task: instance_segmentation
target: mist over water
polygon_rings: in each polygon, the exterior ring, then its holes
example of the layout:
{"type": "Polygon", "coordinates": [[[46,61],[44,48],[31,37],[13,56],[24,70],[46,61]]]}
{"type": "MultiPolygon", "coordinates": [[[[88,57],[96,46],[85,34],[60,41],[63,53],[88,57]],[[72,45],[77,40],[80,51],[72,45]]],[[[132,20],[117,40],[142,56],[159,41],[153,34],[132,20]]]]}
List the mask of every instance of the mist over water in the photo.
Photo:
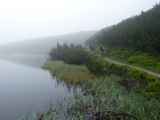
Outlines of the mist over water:
{"type": "Polygon", "coordinates": [[[40,68],[42,64],[46,59],[47,56],[41,56],[17,55],[13,55],[11,56],[6,56],[0,59],[0,66],[1,64],[0,71],[0,120],[15,120],[19,118],[21,115],[26,116],[28,111],[29,114],[45,111],[44,110],[46,103],[52,102],[53,104],[57,102],[58,98],[66,96],[71,96],[73,95],[73,91],[72,87],[68,92],[68,88],[65,85],[57,83],[56,78],[53,78],[49,71],[45,71],[40,68]]]}
{"type": "Polygon", "coordinates": [[[50,59],[50,56],[48,55],[26,55],[18,54],[15,54],[11,55],[6,55],[0,56],[0,59],[4,59],[3,60],[17,64],[23,65],[36,68],[40,69],[42,65],[43,65],[46,60],[50,59]]]}
{"type": "MultiPolygon", "coordinates": [[[[51,75],[49,71],[41,69],[41,67],[46,60],[50,59],[48,54],[52,48],[56,47],[57,43],[60,43],[61,45],[74,43],[75,45],[79,44],[84,45],[86,40],[95,38],[96,39],[102,38],[100,30],[104,30],[105,27],[115,25],[124,20],[133,16],[138,15],[143,11],[147,11],[157,3],[160,2],[159,0],[118,0],[120,1],[114,0],[111,1],[103,0],[46,0],[1,0],[0,3],[0,69],[0,120],[16,120],[22,116],[27,116],[28,112],[30,116],[32,113],[43,112],[45,109],[46,103],[52,102],[54,105],[60,97],[73,96],[74,92],[73,88],[68,88],[65,84],[57,82],[57,79],[51,75]],[[101,36],[95,36],[99,33],[100,31],[101,36]]],[[[102,41],[104,43],[103,40],[107,40],[105,37],[102,41]]]]}
{"type": "Polygon", "coordinates": [[[59,97],[73,96],[74,91],[72,87],[68,87],[63,83],[57,82],[57,79],[51,75],[49,71],[46,71],[40,68],[46,60],[50,59],[50,56],[47,54],[50,52],[51,48],[56,47],[57,43],[64,44],[72,44],[70,43],[79,44],[84,44],[84,41],[88,39],[91,36],[98,31],[90,31],[86,32],[80,32],[61,36],[44,38],[25,41],[12,43],[4,45],[0,45],[0,66],[1,64],[0,71],[0,120],[16,120],[22,116],[26,116],[28,112],[30,116],[33,113],[41,112],[42,113],[45,109],[45,104],[50,102],[56,104],[59,97]]]}
{"type": "Polygon", "coordinates": [[[82,31],[84,32],[79,32],[65,35],[59,36],[53,36],[42,38],[32,39],[24,41],[14,42],[9,44],[1,45],[0,46],[0,55],[37,55],[46,55],[50,52],[51,48],[56,47],[57,43],[62,44],[71,44],[73,43],[77,45],[78,44],[84,44],[84,42],[94,34],[98,31],[82,31]]]}

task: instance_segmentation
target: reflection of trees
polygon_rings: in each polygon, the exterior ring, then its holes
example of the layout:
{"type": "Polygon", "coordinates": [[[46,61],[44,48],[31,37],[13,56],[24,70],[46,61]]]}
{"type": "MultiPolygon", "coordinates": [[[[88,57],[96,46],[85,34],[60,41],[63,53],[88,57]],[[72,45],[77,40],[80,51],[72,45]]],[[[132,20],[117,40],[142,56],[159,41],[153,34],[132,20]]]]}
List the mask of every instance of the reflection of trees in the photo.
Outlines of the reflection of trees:
{"type": "Polygon", "coordinates": [[[54,76],[54,75],[50,73],[50,74],[53,78],[53,80],[56,80],[56,85],[58,86],[62,86],[67,88],[67,91],[66,92],[72,93],[73,92],[74,93],[78,91],[80,91],[81,87],[80,85],[73,83],[71,83],[59,78],[60,77],[54,76]]]}

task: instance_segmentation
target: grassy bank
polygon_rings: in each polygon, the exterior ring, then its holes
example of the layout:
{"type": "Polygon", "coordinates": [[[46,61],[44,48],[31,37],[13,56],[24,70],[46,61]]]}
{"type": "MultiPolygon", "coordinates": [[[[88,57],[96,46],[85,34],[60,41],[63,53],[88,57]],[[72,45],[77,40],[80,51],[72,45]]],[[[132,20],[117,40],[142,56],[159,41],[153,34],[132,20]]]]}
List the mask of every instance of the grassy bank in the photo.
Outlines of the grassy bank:
{"type": "Polygon", "coordinates": [[[95,54],[90,54],[89,56],[88,54],[86,65],[91,72],[96,75],[106,76],[107,74],[108,76],[112,75],[112,74],[120,77],[123,78],[122,84],[127,88],[133,87],[134,85],[139,84],[139,88],[136,90],[139,90],[139,92],[147,94],[150,97],[155,97],[160,98],[160,82],[158,78],[154,76],[142,71],[135,68],[130,67],[130,66],[114,64],[115,63],[109,64],[106,62],[107,61],[103,59],[94,55],[95,54]]]}
{"type": "MultiPolygon", "coordinates": [[[[111,77],[103,79],[98,79],[94,81],[91,85],[86,84],[82,87],[85,87],[87,96],[79,95],[76,99],[71,106],[75,109],[80,111],[82,112],[84,111],[79,108],[87,108],[83,106],[90,106],[91,110],[95,112],[92,113],[96,113],[98,112],[101,114],[96,118],[107,119],[117,119],[118,117],[121,119],[136,119],[136,118],[140,120],[156,120],[160,119],[159,116],[160,112],[160,106],[159,102],[155,99],[149,99],[137,93],[134,89],[130,89],[129,91],[125,91],[127,90],[121,86],[117,83],[122,80],[116,77],[112,76],[111,77]],[[97,107],[99,109],[96,111],[97,107]],[[132,117],[130,116],[128,115],[132,115],[132,117]]],[[[87,110],[90,111],[89,107],[87,110]]]]}
{"type": "MultiPolygon", "coordinates": [[[[111,77],[103,79],[97,79],[93,82],[90,82],[83,84],[82,89],[86,89],[81,93],[76,93],[74,96],[67,99],[67,106],[65,106],[66,101],[62,100],[58,101],[56,105],[50,105],[46,111],[41,115],[41,119],[44,120],[62,120],[60,119],[69,120],[89,120],[89,119],[93,120],[97,119],[106,120],[118,120],[116,119],[123,120],[159,120],[160,118],[159,114],[160,114],[160,102],[153,98],[149,99],[136,92],[132,89],[128,91],[124,88],[119,85],[118,82],[122,80],[120,79],[115,76],[111,76],[111,77]]],[[[37,120],[37,116],[35,115],[31,115],[33,116],[29,116],[27,120],[37,120]]],[[[19,119],[22,120],[26,120],[24,119],[19,119]]]]}
{"type": "MultiPolygon", "coordinates": [[[[136,66],[144,68],[160,73],[160,55],[147,53],[130,48],[114,47],[110,48],[106,47],[104,51],[104,56],[115,60],[121,61],[121,62],[136,66]]],[[[100,54],[99,48],[97,48],[95,52],[100,54]]]]}
{"type": "MultiPolygon", "coordinates": [[[[160,113],[160,105],[159,101],[154,98],[149,99],[143,95],[137,93],[136,88],[138,84],[133,87],[135,88],[127,89],[119,84],[119,83],[123,80],[115,76],[108,77],[102,78],[97,78],[89,72],[87,68],[83,65],[79,66],[75,65],[69,65],[62,62],[55,62],[49,61],[51,62],[47,62],[41,67],[44,69],[50,70],[51,73],[56,76],[60,79],[68,84],[77,85],[81,85],[82,91],[82,93],[76,94],[71,99],[70,97],[67,101],[67,107],[62,111],[66,111],[66,115],[67,114],[65,119],[71,120],[72,119],[88,119],[92,118],[97,119],[128,119],[132,120],[137,119],[144,120],[142,119],[149,120],[156,120],[160,119],[159,115],[160,113]]],[[[53,116],[52,117],[54,120],[55,118],[52,114],[56,115],[52,108],[49,116],[53,116]]],[[[62,113],[58,114],[58,115],[60,119],[61,114],[62,113]]],[[[47,119],[46,115],[43,120],[47,119]]]]}
{"type": "Polygon", "coordinates": [[[44,64],[42,67],[44,69],[46,69],[50,71],[53,76],[55,76],[60,80],[64,80],[66,83],[71,84],[78,84],[80,85],[90,80],[94,80],[96,78],[95,75],[91,74],[90,73],[86,66],[84,65],[73,65],[65,64],[64,62],[60,61],[49,61],[45,63],[44,64]]]}

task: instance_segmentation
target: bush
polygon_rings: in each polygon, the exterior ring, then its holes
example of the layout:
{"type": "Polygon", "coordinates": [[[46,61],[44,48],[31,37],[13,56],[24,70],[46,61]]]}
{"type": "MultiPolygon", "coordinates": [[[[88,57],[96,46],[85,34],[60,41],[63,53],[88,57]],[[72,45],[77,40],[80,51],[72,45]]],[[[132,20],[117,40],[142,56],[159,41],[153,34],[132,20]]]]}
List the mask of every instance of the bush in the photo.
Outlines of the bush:
{"type": "Polygon", "coordinates": [[[155,97],[160,98],[160,81],[156,80],[155,82],[150,82],[148,83],[148,87],[149,95],[153,96],[157,96],[155,97]]]}
{"type": "Polygon", "coordinates": [[[89,71],[97,76],[100,76],[105,74],[105,70],[108,65],[107,61],[100,58],[92,54],[88,54],[86,62],[86,66],[88,67],[89,71]]]}
{"type": "Polygon", "coordinates": [[[76,46],[73,44],[72,44],[69,46],[65,44],[63,46],[59,44],[57,44],[57,48],[52,48],[49,54],[53,59],[56,59],[64,61],[65,63],[72,64],[76,64],[81,65],[79,64],[84,64],[86,60],[87,53],[82,46],[83,45],[76,45],[76,46]]]}
{"type": "Polygon", "coordinates": [[[129,58],[128,57],[128,62],[134,64],[138,63],[139,65],[144,66],[156,66],[157,65],[156,60],[150,57],[148,56],[150,55],[146,55],[145,54],[141,55],[136,55],[129,58]]]}
{"type": "MultiPolygon", "coordinates": [[[[148,69],[153,71],[158,72],[160,73],[160,56],[159,54],[155,54],[147,53],[140,51],[138,51],[132,48],[127,48],[115,47],[111,47],[113,48],[106,47],[104,51],[104,56],[109,57],[109,58],[117,60],[122,62],[125,63],[140,67],[148,69]]],[[[96,53],[99,54],[100,54],[100,53],[99,49],[96,49],[96,53]]]]}
{"type": "Polygon", "coordinates": [[[113,64],[108,64],[107,61],[92,54],[90,54],[87,58],[86,66],[87,66],[91,73],[95,74],[97,76],[105,75],[109,75],[113,74],[121,77],[125,77],[125,80],[133,81],[135,83],[140,83],[140,87],[147,92],[150,96],[154,96],[160,98],[160,82],[158,78],[145,72],[129,66],[124,65],[120,65],[112,63],[113,64]]]}

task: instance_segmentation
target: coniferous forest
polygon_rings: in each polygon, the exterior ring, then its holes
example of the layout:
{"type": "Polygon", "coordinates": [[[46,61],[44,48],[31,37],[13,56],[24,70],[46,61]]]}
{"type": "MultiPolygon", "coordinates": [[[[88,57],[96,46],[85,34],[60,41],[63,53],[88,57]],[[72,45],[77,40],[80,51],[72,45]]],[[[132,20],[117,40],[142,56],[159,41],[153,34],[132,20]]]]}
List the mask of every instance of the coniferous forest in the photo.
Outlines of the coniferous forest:
{"type": "Polygon", "coordinates": [[[78,64],[76,65],[84,64],[84,61],[85,63],[87,53],[82,46],[83,45],[78,45],[70,44],[70,46],[66,44],[61,45],[58,43],[57,42],[57,46],[56,48],[52,48],[49,54],[53,59],[56,59],[64,61],[65,63],[72,64],[78,64]]]}
{"type": "Polygon", "coordinates": [[[115,25],[102,29],[100,32],[88,39],[87,44],[93,43],[93,42],[98,45],[105,45],[109,47],[127,47],[132,48],[146,52],[155,53],[160,53],[160,4],[156,4],[153,8],[145,12],[142,11],[140,15],[137,15],[130,18],[126,19],[115,25]]]}

